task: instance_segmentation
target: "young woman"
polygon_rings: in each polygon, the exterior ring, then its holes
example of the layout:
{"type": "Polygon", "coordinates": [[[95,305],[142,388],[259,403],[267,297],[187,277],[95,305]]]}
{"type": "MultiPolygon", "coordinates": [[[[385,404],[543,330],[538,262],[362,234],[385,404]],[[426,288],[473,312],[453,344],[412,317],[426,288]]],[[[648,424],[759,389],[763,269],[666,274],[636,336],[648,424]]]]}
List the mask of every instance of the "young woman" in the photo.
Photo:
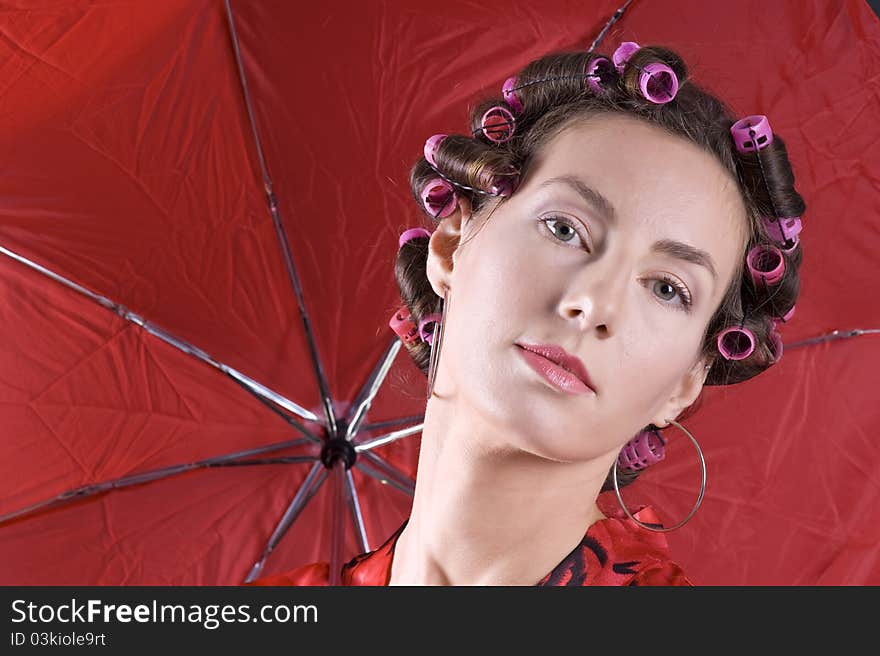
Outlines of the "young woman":
{"type": "MultiPolygon", "coordinates": [[[[796,191],[784,144],[763,116],[736,120],[722,102],[688,80],[686,66],[674,51],[627,42],[608,57],[588,52],[556,53],[538,59],[505,83],[502,94],[477,106],[470,135],[434,135],[411,172],[412,193],[436,225],[433,230],[409,230],[401,237],[396,274],[404,306],[391,322],[417,364],[430,380],[412,514],[382,546],[347,563],[341,575],[347,585],[687,585],[691,582],[669,553],[660,522],[649,506],[634,513],[623,506],[618,487],[631,483],[642,469],[663,457],[660,429],[674,425],[692,437],[705,472],[697,441],[675,420],[697,399],[704,385],[730,384],[750,379],[776,363],[783,353],[776,325],[791,318],[798,291],[800,217],[806,206],[796,191]],[[606,516],[596,503],[600,492],[615,489],[622,508],[606,516]]],[[[255,581],[259,585],[327,583],[327,562],[255,581]]]]}

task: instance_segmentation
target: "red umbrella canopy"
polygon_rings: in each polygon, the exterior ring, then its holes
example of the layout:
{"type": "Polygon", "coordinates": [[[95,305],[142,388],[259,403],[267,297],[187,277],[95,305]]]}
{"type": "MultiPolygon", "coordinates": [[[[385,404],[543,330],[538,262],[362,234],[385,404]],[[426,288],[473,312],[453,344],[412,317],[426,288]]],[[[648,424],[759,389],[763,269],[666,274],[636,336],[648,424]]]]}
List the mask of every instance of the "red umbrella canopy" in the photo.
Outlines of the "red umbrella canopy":
{"type": "MultiPolygon", "coordinates": [[[[393,274],[398,234],[408,227],[429,224],[412,201],[407,176],[428,135],[467,131],[468,110],[530,61],[552,50],[586,49],[618,7],[618,0],[592,3],[551,0],[527,9],[505,2],[290,3],[195,0],[186,3],[80,2],[7,3],[0,15],[0,145],[4,170],[0,180],[0,571],[2,584],[231,584],[332,557],[346,559],[385,540],[409,514],[426,384],[387,325],[399,302],[393,274]],[[356,443],[410,435],[359,453],[352,469],[323,466],[329,436],[356,443]]],[[[880,327],[878,157],[880,24],[865,2],[741,2],[724,11],[712,3],[635,0],[596,49],[609,55],[622,40],[665,45],[681,52],[695,80],[715,91],[741,115],[766,114],[786,143],[804,199],[802,289],[795,318],[780,331],[787,346],[781,363],[753,380],[726,388],[707,388],[688,428],[698,437],[708,464],[708,487],[701,509],[685,527],[667,535],[675,557],[700,584],[839,584],[880,582],[880,470],[872,430],[880,416],[877,390],[880,338],[851,330],[880,327]]],[[[632,503],[651,502],[670,524],[687,514],[699,487],[699,464],[687,440],[672,438],[666,460],[624,492],[632,503]]]]}

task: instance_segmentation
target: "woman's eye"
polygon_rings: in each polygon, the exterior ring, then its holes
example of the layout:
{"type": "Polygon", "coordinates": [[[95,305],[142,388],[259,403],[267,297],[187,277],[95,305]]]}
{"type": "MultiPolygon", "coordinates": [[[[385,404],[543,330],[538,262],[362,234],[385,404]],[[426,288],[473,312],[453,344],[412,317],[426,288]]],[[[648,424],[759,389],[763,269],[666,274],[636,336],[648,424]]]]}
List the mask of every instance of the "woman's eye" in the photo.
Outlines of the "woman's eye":
{"type": "Polygon", "coordinates": [[[582,247],[587,247],[588,240],[578,229],[575,225],[575,221],[560,217],[554,216],[539,220],[550,230],[556,240],[566,243],[581,241],[582,247]]]}
{"type": "Polygon", "coordinates": [[[652,290],[654,291],[656,296],[664,301],[668,300],[671,301],[677,296],[681,299],[681,304],[667,303],[685,311],[689,313],[692,303],[692,299],[689,292],[685,286],[669,277],[663,276],[653,280],[652,290]]]}
{"type": "MultiPolygon", "coordinates": [[[[662,303],[687,312],[691,312],[692,298],[687,288],[681,283],[670,277],[662,275],[658,278],[652,279],[653,284],[652,289],[662,303]],[[680,298],[680,303],[673,303],[676,297],[680,298]]],[[[544,224],[556,240],[566,243],[580,241],[582,247],[587,246],[588,240],[578,228],[579,222],[559,216],[554,216],[541,219],[540,223],[544,224]]]]}

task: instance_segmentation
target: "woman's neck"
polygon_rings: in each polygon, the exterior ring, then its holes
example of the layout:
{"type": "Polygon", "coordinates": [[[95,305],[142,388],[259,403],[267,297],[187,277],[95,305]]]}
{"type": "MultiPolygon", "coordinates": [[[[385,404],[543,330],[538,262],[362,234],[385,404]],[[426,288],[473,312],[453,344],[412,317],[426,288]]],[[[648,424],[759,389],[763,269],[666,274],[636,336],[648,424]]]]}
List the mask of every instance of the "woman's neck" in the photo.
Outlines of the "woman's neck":
{"type": "Polygon", "coordinates": [[[597,461],[563,463],[549,460],[505,444],[503,430],[488,424],[465,404],[433,396],[426,410],[412,514],[395,547],[390,583],[396,585],[535,585],[578,545],[589,525],[604,518],[595,502],[611,463],[597,461]]]}

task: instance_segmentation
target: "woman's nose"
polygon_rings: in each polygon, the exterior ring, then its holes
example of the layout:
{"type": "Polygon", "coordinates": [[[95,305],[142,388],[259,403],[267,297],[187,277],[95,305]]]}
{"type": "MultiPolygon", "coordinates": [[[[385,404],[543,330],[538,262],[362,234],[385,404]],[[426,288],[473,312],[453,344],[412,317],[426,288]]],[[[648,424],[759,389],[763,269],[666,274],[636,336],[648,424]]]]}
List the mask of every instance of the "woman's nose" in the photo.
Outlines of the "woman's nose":
{"type": "Polygon", "coordinates": [[[616,266],[609,257],[605,262],[594,261],[587,265],[575,276],[571,278],[561,305],[561,310],[566,319],[577,320],[580,324],[579,328],[584,331],[594,328],[603,336],[613,332],[623,311],[626,298],[625,291],[628,275],[619,265],[619,259],[616,266]]]}

